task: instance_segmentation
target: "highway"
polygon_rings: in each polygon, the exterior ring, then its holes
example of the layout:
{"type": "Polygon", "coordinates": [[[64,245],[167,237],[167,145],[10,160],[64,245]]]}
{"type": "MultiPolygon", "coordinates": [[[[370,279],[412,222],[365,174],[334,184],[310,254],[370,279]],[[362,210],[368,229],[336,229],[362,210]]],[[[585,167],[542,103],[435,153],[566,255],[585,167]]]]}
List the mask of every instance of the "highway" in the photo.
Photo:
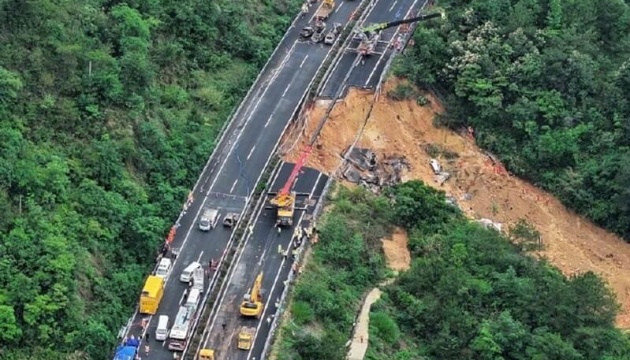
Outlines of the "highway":
{"type": "MultiPolygon", "coordinates": [[[[284,230],[279,236],[273,226],[274,210],[261,210],[255,217],[253,235],[248,235],[244,248],[229,276],[227,288],[222,292],[206,327],[200,348],[214,349],[216,360],[246,360],[261,359],[271,330],[271,316],[276,314],[275,304],[280,298],[285,286],[283,282],[289,277],[293,263],[290,256],[287,260],[277,251],[279,244],[284,250],[295,242],[293,230],[284,230]],[[240,317],[239,306],[244,294],[250,290],[256,277],[261,271],[265,274],[263,284],[265,308],[260,320],[240,317]],[[237,349],[236,345],[239,331],[242,326],[257,327],[253,348],[248,351],[237,349]]],[[[377,54],[365,59],[365,64],[359,66],[350,74],[348,85],[376,86],[387,60],[392,53],[387,49],[387,45],[394,35],[397,29],[389,29],[382,34],[385,41],[377,46],[377,54]]],[[[377,0],[367,16],[366,23],[385,22],[406,17],[417,12],[424,3],[424,0],[398,0],[393,2],[382,0],[377,0]]],[[[308,168],[298,179],[295,186],[297,192],[309,193],[311,200],[317,200],[321,194],[327,178],[314,170],[308,168]]],[[[334,92],[338,89],[356,57],[356,52],[346,52],[341,58],[328,83],[334,92]]],[[[272,186],[273,190],[281,188],[291,169],[285,164],[277,179],[272,186]]],[[[303,220],[302,213],[307,215],[315,208],[316,202],[311,201],[306,212],[296,213],[300,226],[308,227],[310,219],[303,220]]],[[[189,349],[195,351],[200,349],[189,349]]]]}
{"type": "MultiPolygon", "coordinates": [[[[154,317],[137,313],[133,315],[123,336],[142,336],[148,331],[149,339],[142,342],[140,354],[144,359],[159,360],[173,359],[173,355],[167,349],[168,340],[163,343],[153,340],[158,315],[168,315],[172,324],[176,316],[186,285],[179,281],[179,276],[185,267],[195,260],[205,264],[211,259],[220,259],[232,237],[232,229],[223,228],[220,224],[227,212],[242,213],[283,133],[316,74],[331,48],[297,41],[300,31],[310,20],[317,7],[312,7],[309,16],[299,19],[289,30],[268,64],[235,114],[225,133],[203,171],[191,194],[192,198],[186,210],[179,219],[177,232],[171,247],[181,250],[166,283],[164,296],[154,317]],[[199,231],[196,227],[199,215],[204,208],[220,209],[219,226],[207,233],[199,231]],[[145,354],[144,347],[149,344],[149,353],[145,354]],[[148,322],[145,330],[141,325],[144,320],[148,322]]],[[[329,20],[345,24],[360,2],[340,2],[329,20]]]]}
{"type": "MultiPolygon", "coordinates": [[[[346,84],[347,87],[375,88],[379,81],[388,60],[394,50],[390,45],[398,28],[394,27],[383,31],[380,39],[373,54],[364,58],[363,62],[356,67],[352,71],[346,84]]],[[[400,0],[392,1],[378,0],[369,11],[363,26],[371,24],[388,22],[405,18],[415,14],[426,5],[427,0],[400,0]]],[[[325,98],[333,98],[347,73],[351,70],[351,66],[357,55],[356,50],[360,41],[352,39],[344,54],[340,56],[334,69],[329,76],[319,95],[325,98]]]]}
{"type": "MultiPolygon", "coordinates": [[[[292,247],[294,240],[294,228],[283,229],[279,234],[274,226],[275,210],[262,207],[258,210],[253,222],[253,232],[247,234],[244,247],[228,279],[229,284],[217,302],[217,311],[211,317],[202,341],[202,348],[214,349],[216,360],[235,360],[255,358],[260,359],[269,330],[268,318],[276,312],[275,304],[284,289],[284,282],[293,264],[291,254],[285,259],[278,251],[278,245],[285,249],[292,247]],[[239,307],[244,294],[250,290],[255,278],[262,271],[264,275],[262,288],[265,306],[260,320],[240,317],[239,307]],[[241,326],[257,327],[257,333],[253,348],[249,351],[236,349],[237,336],[241,326]]],[[[298,197],[297,207],[305,210],[296,210],[295,223],[307,227],[309,220],[307,215],[312,213],[328,178],[314,169],[304,167],[295,184],[294,188],[297,193],[309,194],[309,196],[298,197]]],[[[271,187],[272,191],[278,191],[285,184],[294,164],[284,164],[271,187]]]]}

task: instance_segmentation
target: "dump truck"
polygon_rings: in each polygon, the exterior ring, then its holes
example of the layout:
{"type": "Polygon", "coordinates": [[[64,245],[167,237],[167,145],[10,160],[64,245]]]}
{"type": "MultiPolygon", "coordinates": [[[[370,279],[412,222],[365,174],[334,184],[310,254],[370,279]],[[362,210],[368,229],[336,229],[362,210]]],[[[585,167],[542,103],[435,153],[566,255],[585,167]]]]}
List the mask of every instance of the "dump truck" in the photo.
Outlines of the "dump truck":
{"type": "Polygon", "coordinates": [[[321,6],[320,6],[315,14],[315,19],[324,20],[326,20],[330,14],[333,10],[335,5],[335,1],[333,0],[324,0],[321,6]]]}
{"type": "Polygon", "coordinates": [[[237,344],[238,349],[245,350],[250,350],[252,346],[253,340],[256,329],[253,327],[242,326],[240,330],[238,335],[237,344]]]}
{"type": "Polygon", "coordinates": [[[253,286],[250,292],[246,293],[241,304],[240,308],[240,312],[242,316],[251,317],[255,317],[259,318],[261,316],[263,307],[261,289],[263,278],[263,273],[261,272],[256,278],[253,286]]]}
{"type": "Polygon", "coordinates": [[[141,293],[139,311],[142,314],[148,314],[153,315],[157,312],[158,308],[163,296],[164,292],[164,278],[157,276],[149,276],[146,281],[141,293]]]}

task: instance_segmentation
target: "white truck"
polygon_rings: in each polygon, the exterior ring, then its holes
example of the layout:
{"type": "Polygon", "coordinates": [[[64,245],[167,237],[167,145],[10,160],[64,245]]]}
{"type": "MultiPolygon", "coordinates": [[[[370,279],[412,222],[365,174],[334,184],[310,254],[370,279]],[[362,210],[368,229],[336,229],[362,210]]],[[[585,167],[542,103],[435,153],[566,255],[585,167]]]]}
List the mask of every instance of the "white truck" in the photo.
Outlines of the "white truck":
{"type": "Polygon", "coordinates": [[[180,340],[187,340],[188,332],[192,318],[189,308],[182,306],[179,310],[175,319],[175,321],[169,335],[169,339],[180,340]]]}
{"type": "Polygon", "coordinates": [[[193,284],[192,289],[197,289],[201,293],[203,293],[204,289],[204,284],[205,272],[203,268],[199,267],[200,268],[195,269],[192,276],[193,284]]]}
{"type": "Polygon", "coordinates": [[[203,231],[208,231],[215,228],[219,218],[219,211],[216,209],[205,208],[203,211],[199,220],[199,229],[203,231]]]}

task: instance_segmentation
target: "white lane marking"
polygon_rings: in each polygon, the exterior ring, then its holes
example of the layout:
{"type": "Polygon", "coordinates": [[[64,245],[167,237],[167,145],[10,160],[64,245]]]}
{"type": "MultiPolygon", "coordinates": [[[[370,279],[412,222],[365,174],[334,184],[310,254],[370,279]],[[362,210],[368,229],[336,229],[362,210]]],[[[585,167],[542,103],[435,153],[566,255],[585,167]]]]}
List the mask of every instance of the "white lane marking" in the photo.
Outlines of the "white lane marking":
{"type": "Polygon", "coordinates": [[[254,145],[248,154],[246,158],[246,160],[249,160],[253,153],[256,147],[256,145],[254,145]]]}
{"type": "Polygon", "coordinates": [[[344,4],[344,2],[343,2],[333,11],[336,13],[338,13],[341,8],[344,4]]]}
{"type": "Polygon", "coordinates": [[[289,83],[282,94],[281,98],[282,96],[284,99],[284,97],[288,91],[291,85],[291,83],[289,83]]]}
{"type": "MultiPolygon", "coordinates": [[[[245,249],[249,241],[252,237],[251,233],[248,231],[243,245],[234,264],[234,268],[230,270],[231,272],[226,284],[231,284],[233,276],[236,272],[235,270],[238,266],[240,262],[245,249]]],[[[205,325],[208,328],[207,335],[204,346],[209,346],[210,336],[214,327],[215,323],[220,311],[215,311],[210,324],[205,325]]],[[[260,215],[265,208],[264,201],[259,208],[258,212],[252,222],[249,223],[250,226],[255,226],[259,219],[260,215]]],[[[221,296],[220,300],[212,308],[221,309],[227,292],[226,290],[221,296]]],[[[282,165],[279,170],[275,175],[274,179],[272,179],[271,184],[274,184],[282,171],[282,165]]]]}
{"type": "MultiPolygon", "coordinates": [[[[223,160],[218,170],[219,175],[222,171],[230,157],[234,149],[238,143],[246,127],[250,122],[251,119],[256,112],[257,108],[267,92],[271,87],[271,85],[275,80],[280,72],[283,70],[286,63],[293,52],[298,43],[297,40],[288,51],[283,60],[281,64],[265,89],[259,98],[243,125],[235,140],[227,153],[228,154],[223,160]]],[[[216,182],[220,178],[217,175],[210,185],[208,190],[208,194],[210,194],[216,182]]]]}
{"type": "Polygon", "coordinates": [[[200,263],[201,263],[201,258],[204,252],[205,251],[201,251],[201,252],[198,257],[197,262],[200,263]]]}
{"type": "Polygon", "coordinates": [[[319,183],[320,177],[321,179],[322,174],[320,171],[319,174],[314,185],[310,194],[309,195],[309,200],[311,200],[315,191],[316,190],[319,183]]]}
{"type": "Polygon", "coordinates": [[[272,118],[274,117],[275,113],[275,112],[271,114],[265,124],[264,127],[265,129],[268,126],[272,118]]]}
{"type": "Polygon", "coordinates": [[[394,1],[388,12],[394,11],[393,10],[394,8],[398,0],[397,0],[395,1],[394,1]]]}
{"type": "Polygon", "coordinates": [[[299,67],[302,68],[309,55],[306,55],[302,62],[301,63],[299,67]]]}
{"type": "Polygon", "coordinates": [[[236,186],[240,178],[237,178],[235,182],[233,184],[230,190],[230,193],[233,193],[234,189],[236,186]]]}

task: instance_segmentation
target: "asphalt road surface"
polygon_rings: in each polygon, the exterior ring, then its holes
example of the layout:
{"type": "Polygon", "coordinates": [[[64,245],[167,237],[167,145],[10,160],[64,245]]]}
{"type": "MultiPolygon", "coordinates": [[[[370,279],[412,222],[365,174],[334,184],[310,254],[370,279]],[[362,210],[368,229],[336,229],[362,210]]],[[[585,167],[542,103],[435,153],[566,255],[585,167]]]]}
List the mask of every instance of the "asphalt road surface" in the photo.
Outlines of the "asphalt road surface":
{"type": "MultiPolygon", "coordinates": [[[[343,90],[345,92],[348,87],[375,88],[378,84],[388,59],[392,56],[393,49],[389,44],[394,38],[397,26],[383,31],[380,39],[373,54],[364,58],[358,66],[353,69],[343,90]]],[[[398,0],[392,1],[378,0],[369,12],[363,25],[365,26],[376,23],[384,23],[406,18],[407,14],[414,15],[424,6],[427,0],[398,0]]],[[[352,64],[356,58],[357,54],[355,50],[359,44],[359,40],[352,40],[343,54],[338,60],[336,67],[331,73],[319,96],[330,98],[334,97],[342,85],[342,81],[351,68],[352,64]]]]}
{"type": "MultiPolygon", "coordinates": [[[[219,299],[217,311],[212,317],[208,328],[209,334],[202,347],[214,349],[217,360],[237,360],[255,358],[259,360],[270,329],[270,316],[276,312],[275,304],[282,294],[288,274],[293,264],[291,253],[285,258],[278,250],[279,246],[284,250],[293,246],[295,226],[289,229],[284,229],[279,233],[274,226],[275,210],[261,208],[256,216],[252,233],[248,234],[245,246],[229,278],[229,285],[219,299]],[[239,308],[244,294],[250,291],[256,277],[261,271],[264,275],[262,289],[264,304],[263,313],[259,320],[240,316],[239,308]],[[239,330],[242,326],[255,327],[257,330],[253,348],[249,351],[240,350],[236,347],[239,330]]],[[[304,168],[299,176],[294,188],[298,194],[305,194],[298,197],[296,206],[304,210],[296,210],[295,223],[306,228],[313,211],[328,179],[325,175],[313,169],[304,168]]],[[[284,164],[271,188],[274,192],[280,189],[290,174],[293,164],[284,164]]]]}
{"type": "MultiPolygon", "coordinates": [[[[167,348],[168,340],[163,343],[153,340],[158,315],[168,315],[172,324],[175,318],[187,284],[180,283],[179,276],[184,268],[195,260],[207,264],[210,259],[219,259],[226,249],[233,229],[222,228],[221,223],[228,212],[241,213],[279,140],[301,99],[331,47],[298,42],[299,31],[307,24],[315,10],[313,6],[309,16],[302,18],[291,28],[259,80],[254,84],[251,94],[245,100],[226,131],[226,135],[218,145],[215,153],[201,175],[198,184],[193,191],[192,201],[179,221],[178,228],[172,247],[181,250],[167,279],[164,296],[157,313],[153,316],[134,314],[129,327],[123,336],[142,336],[145,332],[141,325],[144,319],[148,321],[149,340],[142,341],[140,356],[153,360],[173,359],[167,348]],[[218,226],[209,232],[201,232],[196,227],[199,214],[203,208],[219,209],[221,213],[218,226]],[[150,347],[149,353],[145,354],[144,347],[147,343],[150,347]]],[[[329,20],[345,24],[360,2],[339,2],[335,11],[329,20]]]]}

